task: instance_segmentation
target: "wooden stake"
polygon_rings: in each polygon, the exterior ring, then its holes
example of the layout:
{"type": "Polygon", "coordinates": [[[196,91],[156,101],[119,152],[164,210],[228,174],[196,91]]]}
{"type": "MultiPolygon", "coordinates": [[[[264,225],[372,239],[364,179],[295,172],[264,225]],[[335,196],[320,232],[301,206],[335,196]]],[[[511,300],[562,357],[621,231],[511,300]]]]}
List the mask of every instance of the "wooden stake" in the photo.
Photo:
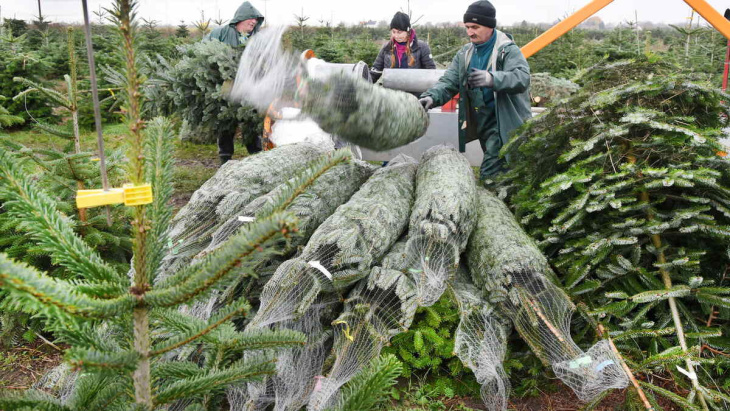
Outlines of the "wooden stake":
{"type": "Polygon", "coordinates": [[[628,376],[632,384],[635,388],[646,409],[650,411],[654,411],[653,407],[646,396],[643,390],[634,376],[633,372],[630,368],[626,363],[615,345],[609,335],[605,330],[602,324],[598,324],[598,329],[599,333],[607,339],[612,350],[618,358],[621,365],[628,376]]]}

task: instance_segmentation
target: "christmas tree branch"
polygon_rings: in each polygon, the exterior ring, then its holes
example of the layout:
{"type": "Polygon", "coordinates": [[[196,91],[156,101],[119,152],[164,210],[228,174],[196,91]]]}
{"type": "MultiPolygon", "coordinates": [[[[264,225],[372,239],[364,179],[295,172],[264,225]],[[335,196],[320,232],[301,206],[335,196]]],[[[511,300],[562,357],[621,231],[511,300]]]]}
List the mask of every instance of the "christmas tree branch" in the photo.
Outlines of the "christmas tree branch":
{"type": "MultiPolygon", "coordinates": [[[[169,202],[173,192],[173,183],[172,178],[174,162],[172,156],[174,149],[173,144],[175,137],[172,123],[167,118],[159,117],[153,119],[146,130],[147,137],[145,147],[145,157],[149,160],[146,164],[146,181],[151,184],[154,195],[153,203],[147,207],[149,218],[152,223],[147,237],[147,256],[148,272],[151,277],[155,275],[166,250],[167,242],[167,232],[172,214],[169,202]]],[[[153,277],[150,282],[154,283],[153,277]]]]}
{"type": "Polygon", "coordinates": [[[245,362],[233,366],[223,370],[209,370],[203,371],[196,375],[176,381],[164,389],[160,390],[156,396],[154,401],[156,405],[169,403],[175,400],[196,395],[201,393],[205,393],[219,387],[221,388],[232,383],[239,382],[260,381],[265,376],[275,373],[275,360],[267,355],[260,355],[253,358],[247,358],[245,362]]]}
{"type": "Polygon", "coordinates": [[[146,296],[146,303],[154,307],[170,307],[182,303],[189,303],[196,299],[200,298],[213,289],[232,279],[233,274],[239,274],[256,266],[262,258],[282,252],[275,246],[289,238],[296,228],[296,218],[289,214],[274,214],[269,219],[253,222],[223,246],[207,256],[199,263],[178,272],[175,276],[170,278],[170,282],[173,286],[149,292],[146,296]]]}
{"type": "Polygon", "coordinates": [[[75,286],[71,283],[44,275],[32,268],[9,260],[4,254],[0,254],[0,286],[7,291],[10,298],[25,311],[44,314],[51,318],[86,319],[111,318],[132,307],[135,300],[130,296],[126,296],[107,300],[97,300],[78,293],[75,286]]]}
{"type": "Polygon", "coordinates": [[[4,208],[12,215],[26,222],[22,226],[23,230],[29,232],[44,250],[53,256],[53,260],[62,265],[77,276],[90,280],[105,281],[124,281],[123,277],[99,257],[97,253],[74,232],[71,220],[62,217],[56,211],[57,207],[54,201],[33,185],[28,175],[23,171],[15,159],[7,153],[0,151],[0,197],[4,202],[4,208]]]}
{"type": "Polygon", "coordinates": [[[190,332],[179,335],[171,341],[168,341],[163,345],[156,347],[150,352],[150,356],[157,356],[173,350],[193,342],[212,332],[221,325],[236,317],[247,314],[251,307],[246,303],[238,306],[234,306],[219,315],[203,327],[193,327],[190,332]]]}

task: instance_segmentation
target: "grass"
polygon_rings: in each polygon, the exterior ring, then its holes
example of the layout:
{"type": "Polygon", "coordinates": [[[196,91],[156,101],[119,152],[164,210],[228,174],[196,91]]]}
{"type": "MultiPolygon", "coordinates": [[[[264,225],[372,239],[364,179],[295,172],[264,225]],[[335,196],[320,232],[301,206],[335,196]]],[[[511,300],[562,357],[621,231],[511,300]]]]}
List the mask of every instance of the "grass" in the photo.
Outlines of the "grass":
{"type": "MultiPolygon", "coordinates": [[[[196,144],[176,140],[175,145],[175,151],[174,156],[176,163],[174,170],[174,193],[172,204],[176,210],[186,204],[192,194],[196,190],[217,171],[218,165],[217,144],[196,144]]],[[[5,131],[0,131],[0,138],[5,138],[31,148],[43,148],[61,151],[70,144],[69,140],[54,136],[38,130],[28,129],[29,130],[5,131]]],[[[104,126],[103,131],[105,150],[112,150],[123,149],[127,128],[123,123],[104,126]]],[[[86,131],[81,134],[81,146],[83,150],[96,151],[97,143],[96,133],[92,131],[86,131]]],[[[248,154],[243,146],[238,146],[237,151],[237,156],[239,158],[248,154]]]]}

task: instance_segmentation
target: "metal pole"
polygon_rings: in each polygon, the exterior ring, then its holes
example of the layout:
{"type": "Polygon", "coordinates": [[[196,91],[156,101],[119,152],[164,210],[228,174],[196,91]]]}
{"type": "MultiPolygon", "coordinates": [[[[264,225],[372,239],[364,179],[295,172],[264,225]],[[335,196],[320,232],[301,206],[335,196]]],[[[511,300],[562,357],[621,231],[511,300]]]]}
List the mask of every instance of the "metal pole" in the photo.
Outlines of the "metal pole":
{"type": "MultiPolygon", "coordinates": [[[[90,79],[94,112],[95,126],[97,134],[97,139],[100,162],[100,171],[102,182],[103,191],[109,191],[103,137],[97,83],[95,68],[95,62],[92,44],[92,38],[89,20],[88,9],[86,0],[81,0],[83,8],[84,24],[88,62],[89,64],[90,79]]],[[[109,206],[105,206],[108,227],[112,225],[110,210],[109,206]]]]}

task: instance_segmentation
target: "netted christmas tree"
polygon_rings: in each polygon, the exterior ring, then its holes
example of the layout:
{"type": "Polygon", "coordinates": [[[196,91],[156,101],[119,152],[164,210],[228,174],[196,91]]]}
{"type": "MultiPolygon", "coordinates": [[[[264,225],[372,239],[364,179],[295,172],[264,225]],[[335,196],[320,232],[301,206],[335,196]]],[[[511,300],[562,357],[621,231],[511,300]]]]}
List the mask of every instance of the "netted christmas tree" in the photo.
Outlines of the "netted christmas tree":
{"type": "Polygon", "coordinates": [[[409,94],[376,86],[358,76],[353,72],[335,72],[323,78],[311,76],[297,54],[284,49],[281,41],[285,27],[264,30],[252,38],[242,56],[230,96],[232,100],[250,104],[261,110],[275,111],[287,107],[300,107],[303,115],[309,116],[324,131],[353,144],[379,151],[389,150],[408,144],[425,134],[429,124],[429,118],[415,97],[409,94]]]}
{"type": "Polygon", "coordinates": [[[726,392],[716,389],[711,364],[728,363],[724,356],[729,348],[726,338],[730,316],[726,276],[730,255],[730,168],[724,148],[718,141],[727,123],[728,96],[664,63],[647,60],[602,64],[583,74],[581,91],[527,124],[502,152],[511,155],[513,168],[502,182],[516,214],[553,263],[567,292],[576,299],[591,324],[599,321],[606,325],[635,372],[650,374],[660,372],[671,376],[686,398],[645,381],[642,385],[688,409],[726,408],[730,400],[726,392]]]}

